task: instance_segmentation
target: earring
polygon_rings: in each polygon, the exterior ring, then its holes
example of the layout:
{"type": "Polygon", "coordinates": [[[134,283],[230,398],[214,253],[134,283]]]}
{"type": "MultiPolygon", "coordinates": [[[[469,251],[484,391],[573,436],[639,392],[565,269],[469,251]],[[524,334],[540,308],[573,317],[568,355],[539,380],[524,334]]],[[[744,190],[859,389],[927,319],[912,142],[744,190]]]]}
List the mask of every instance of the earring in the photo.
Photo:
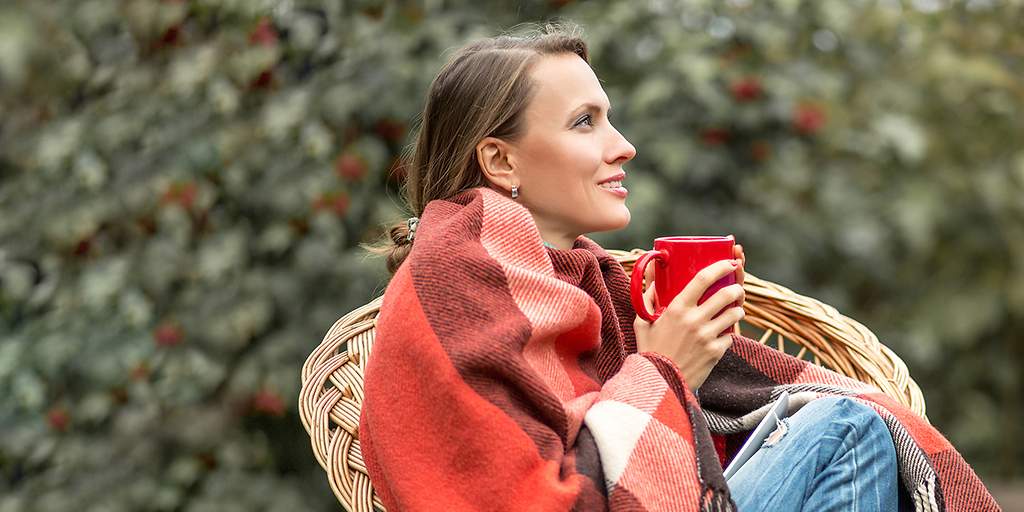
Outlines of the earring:
{"type": "Polygon", "coordinates": [[[518,185],[512,187],[511,192],[511,196],[514,200],[515,199],[519,196],[518,189],[518,185]]]}

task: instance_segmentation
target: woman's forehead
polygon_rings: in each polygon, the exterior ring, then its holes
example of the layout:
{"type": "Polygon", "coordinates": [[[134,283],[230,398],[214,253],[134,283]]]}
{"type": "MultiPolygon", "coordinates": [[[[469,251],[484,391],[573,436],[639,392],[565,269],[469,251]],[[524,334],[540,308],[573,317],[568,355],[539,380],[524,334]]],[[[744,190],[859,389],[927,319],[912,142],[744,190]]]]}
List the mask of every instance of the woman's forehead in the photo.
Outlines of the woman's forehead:
{"type": "Polygon", "coordinates": [[[548,56],[537,62],[532,71],[531,77],[536,85],[536,92],[531,106],[533,111],[567,115],[585,104],[608,105],[607,97],[594,72],[586,62],[574,54],[566,55],[548,56]]]}

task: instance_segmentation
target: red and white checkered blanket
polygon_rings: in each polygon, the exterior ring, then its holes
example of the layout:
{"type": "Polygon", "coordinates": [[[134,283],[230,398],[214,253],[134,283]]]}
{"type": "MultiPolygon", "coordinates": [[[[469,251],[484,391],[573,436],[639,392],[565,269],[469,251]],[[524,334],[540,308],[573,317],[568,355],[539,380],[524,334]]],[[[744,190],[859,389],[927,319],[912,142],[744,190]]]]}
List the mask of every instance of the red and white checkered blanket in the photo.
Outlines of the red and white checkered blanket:
{"type": "Polygon", "coordinates": [[[756,411],[785,388],[797,402],[824,395],[848,395],[875,407],[891,430],[899,459],[901,483],[918,510],[996,510],[1000,509],[971,468],[936,428],[876,389],[739,336],[701,388],[699,403],[670,359],[655,353],[637,353],[627,277],[619,263],[595,243],[582,235],[571,251],[545,248],[530,213],[523,206],[483,186],[428,204],[421,217],[413,249],[389,283],[377,321],[375,344],[367,365],[360,428],[361,449],[375,490],[389,510],[538,510],[605,510],[656,511],[736,510],[722,473],[722,463],[758,419],[756,411]]]}

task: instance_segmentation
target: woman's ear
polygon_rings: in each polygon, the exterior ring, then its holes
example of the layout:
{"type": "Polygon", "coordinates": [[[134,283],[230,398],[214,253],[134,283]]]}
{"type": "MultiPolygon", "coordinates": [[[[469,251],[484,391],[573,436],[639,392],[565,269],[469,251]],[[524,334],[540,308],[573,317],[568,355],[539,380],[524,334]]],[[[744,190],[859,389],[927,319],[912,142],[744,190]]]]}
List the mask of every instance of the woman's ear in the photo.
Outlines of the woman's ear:
{"type": "Polygon", "coordinates": [[[510,146],[503,140],[493,137],[485,137],[476,145],[476,157],[479,165],[485,177],[493,184],[507,191],[520,182],[515,174],[515,168],[510,146]]]}

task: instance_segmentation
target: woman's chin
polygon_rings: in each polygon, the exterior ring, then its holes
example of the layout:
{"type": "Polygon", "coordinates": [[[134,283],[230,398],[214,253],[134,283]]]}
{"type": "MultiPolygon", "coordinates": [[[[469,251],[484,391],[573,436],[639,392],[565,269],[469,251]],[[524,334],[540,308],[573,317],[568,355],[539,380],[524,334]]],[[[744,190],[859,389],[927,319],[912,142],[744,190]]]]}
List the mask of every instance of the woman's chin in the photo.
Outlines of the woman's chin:
{"type": "Polygon", "coordinates": [[[625,205],[621,205],[616,212],[603,216],[600,228],[593,231],[613,231],[623,229],[629,225],[631,218],[631,213],[625,205]]]}

